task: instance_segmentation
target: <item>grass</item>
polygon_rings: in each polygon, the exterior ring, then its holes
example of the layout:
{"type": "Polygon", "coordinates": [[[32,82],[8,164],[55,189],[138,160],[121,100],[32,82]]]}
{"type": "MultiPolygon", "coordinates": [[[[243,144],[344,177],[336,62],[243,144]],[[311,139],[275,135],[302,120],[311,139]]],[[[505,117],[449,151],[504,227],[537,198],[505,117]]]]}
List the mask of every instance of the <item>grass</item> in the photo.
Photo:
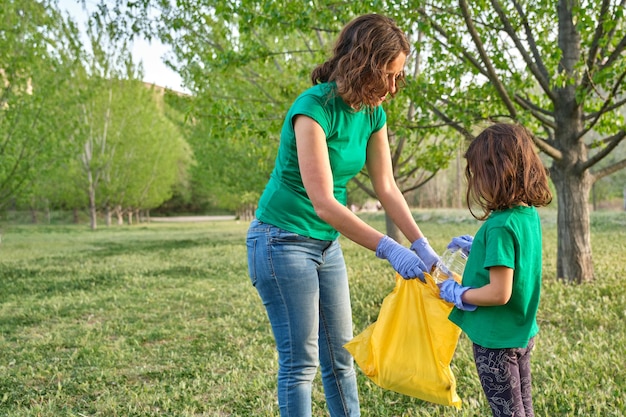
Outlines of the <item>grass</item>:
{"type": "MultiPolygon", "coordinates": [[[[244,222],[226,221],[189,224],[165,223],[89,230],[84,226],[4,226],[0,254],[0,416],[278,416],[275,392],[276,352],[265,311],[247,275],[244,222]]],[[[545,263],[543,296],[539,314],[540,330],[532,364],[536,416],[626,416],[626,375],[623,370],[623,356],[626,351],[626,286],[622,277],[626,276],[626,212],[594,213],[592,219],[593,254],[597,280],[585,285],[566,285],[555,280],[556,231],[554,212],[543,212],[545,263]]],[[[469,340],[462,335],[452,364],[463,405],[461,410],[430,404],[380,388],[358,373],[363,416],[481,416],[490,415],[476,376],[469,340]]],[[[371,253],[344,239],[343,244],[351,281],[355,332],[359,332],[377,318],[380,303],[393,287],[393,270],[371,253]]],[[[441,251],[451,236],[474,232],[479,225],[464,211],[415,212],[416,218],[435,249],[441,251]]],[[[314,392],[314,416],[326,415],[319,377],[314,392]]],[[[382,230],[384,222],[379,214],[369,214],[366,219],[382,230]]]]}

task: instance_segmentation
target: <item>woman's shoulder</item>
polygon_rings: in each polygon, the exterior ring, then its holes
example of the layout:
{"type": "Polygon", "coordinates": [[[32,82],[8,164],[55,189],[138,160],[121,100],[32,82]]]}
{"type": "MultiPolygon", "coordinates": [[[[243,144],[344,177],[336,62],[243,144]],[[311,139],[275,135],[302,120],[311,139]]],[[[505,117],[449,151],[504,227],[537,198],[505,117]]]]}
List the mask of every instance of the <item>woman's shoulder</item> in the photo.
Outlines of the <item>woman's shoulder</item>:
{"type": "Polygon", "coordinates": [[[334,94],[334,83],[319,83],[321,84],[316,84],[302,91],[298,97],[299,98],[307,96],[322,97],[332,97],[334,94]]]}
{"type": "Polygon", "coordinates": [[[291,106],[291,113],[298,113],[304,110],[310,111],[321,112],[330,115],[339,112],[354,112],[341,98],[337,93],[335,82],[325,83],[317,84],[307,89],[300,94],[291,106]]]}
{"type": "Polygon", "coordinates": [[[318,84],[308,88],[300,93],[294,101],[291,107],[292,110],[301,108],[302,107],[319,106],[323,106],[327,101],[329,96],[328,93],[329,90],[327,85],[322,84],[318,84]]]}

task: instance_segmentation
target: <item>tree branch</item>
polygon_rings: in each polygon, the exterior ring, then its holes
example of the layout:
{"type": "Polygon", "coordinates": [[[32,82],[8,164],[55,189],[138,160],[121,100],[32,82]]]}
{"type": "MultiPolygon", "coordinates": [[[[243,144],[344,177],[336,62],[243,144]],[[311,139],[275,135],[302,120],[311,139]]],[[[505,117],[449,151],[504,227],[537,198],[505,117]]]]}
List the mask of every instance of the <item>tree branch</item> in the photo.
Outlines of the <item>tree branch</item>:
{"type": "Polygon", "coordinates": [[[603,140],[608,144],[602,149],[598,152],[592,157],[583,163],[579,164],[577,168],[579,172],[583,172],[593,166],[599,162],[608,155],[610,154],[613,149],[615,149],[626,136],[626,130],[621,130],[616,134],[603,140]]]}
{"type": "Polygon", "coordinates": [[[392,155],[392,166],[396,166],[400,158],[406,142],[406,137],[399,137],[395,132],[388,128],[388,133],[390,142],[396,142],[395,150],[392,155]]]}
{"type": "MultiPolygon", "coordinates": [[[[471,63],[479,72],[487,78],[489,78],[489,75],[486,69],[481,66],[481,63],[470,54],[468,52],[464,47],[460,47],[461,51],[461,57],[471,63]]],[[[445,39],[448,41],[451,39],[448,33],[429,16],[423,8],[418,8],[418,13],[423,17],[428,20],[429,23],[435,30],[438,33],[445,39]]],[[[435,42],[441,44],[446,50],[451,51],[452,48],[447,44],[443,42],[439,39],[435,38],[435,42]]]]}
{"type": "MultiPolygon", "coordinates": [[[[19,122],[22,116],[21,105],[15,109],[17,114],[13,121],[9,122],[9,126],[5,127],[5,131],[4,138],[0,144],[0,156],[4,156],[7,148],[12,139],[14,132],[17,131],[19,122]]],[[[0,114],[6,118],[7,111],[2,111],[0,114]]],[[[7,91],[11,86],[8,86],[7,91]]]]}
{"type": "MultiPolygon", "coordinates": [[[[626,36],[624,36],[618,44],[615,49],[605,62],[600,66],[600,70],[601,70],[613,64],[614,61],[619,57],[626,47],[626,36]]],[[[619,25],[615,25],[609,33],[608,32],[607,41],[601,51],[600,56],[604,58],[606,56],[604,52],[611,45],[613,38],[617,32],[619,25]]],[[[620,5],[616,5],[616,9],[623,9],[626,5],[626,0],[622,0],[620,5]]]]}
{"type": "MultiPolygon", "coordinates": [[[[280,54],[273,52],[268,52],[267,55],[268,57],[272,56],[272,60],[276,69],[279,73],[283,75],[284,71],[282,67],[275,57],[275,56],[280,54]]],[[[268,51],[269,51],[269,47],[268,47],[266,42],[260,37],[257,31],[253,28],[251,31],[259,43],[268,51]]]]}
{"type": "Polygon", "coordinates": [[[528,20],[527,16],[522,7],[517,0],[512,0],[515,8],[522,19],[526,35],[534,60],[537,65],[540,72],[547,80],[551,79],[549,73],[543,62],[541,53],[538,50],[536,41],[530,26],[528,20]]]}
{"type": "Polygon", "coordinates": [[[622,169],[626,168],[626,158],[613,164],[598,171],[593,173],[594,182],[598,180],[614,173],[622,169]]]}
{"type": "Polygon", "coordinates": [[[491,0],[492,5],[504,26],[505,31],[513,41],[517,49],[520,53],[524,61],[540,85],[547,96],[554,102],[555,98],[550,88],[550,84],[548,72],[542,62],[536,47],[535,41],[529,26],[525,15],[520,5],[515,1],[515,6],[523,21],[527,38],[533,52],[534,60],[530,56],[513,28],[510,21],[502,9],[500,2],[497,0],[491,0]]]}
{"type": "Polygon", "coordinates": [[[364,183],[358,179],[358,176],[352,177],[352,181],[354,181],[360,189],[364,191],[367,195],[374,199],[377,199],[377,197],[373,190],[364,183]]]}
{"type": "MultiPolygon", "coordinates": [[[[613,104],[613,105],[609,106],[605,109],[603,109],[603,113],[611,112],[612,111],[626,104],[626,98],[623,99],[618,101],[613,104]]],[[[584,120],[589,120],[594,118],[597,116],[598,112],[593,112],[584,117],[584,120]]]]}
{"type": "MultiPolygon", "coordinates": [[[[248,77],[248,80],[250,84],[251,84],[258,89],[263,96],[264,96],[271,101],[270,102],[276,105],[280,102],[270,94],[264,87],[251,77],[248,77]]],[[[252,73],[252,71],[243,69],[244,72],[252,73]]]]}
{"type": "Polygon", "coordinates": [[[563,156],[561,151],[556,148],[552,146],[546,141],[533,135],[533,141],[538,148],[543,152],[555,160],[561,160],[563,156]]]}
{"type": "Polygon", "coordinates": [[[622,54],[622,53],[626,47],[626,36],[624,36],[620,41],[613,52],[612,53],[608,58],[604,64],[600,66],[601,70],[613,64],[622,54]]]}
{"type": "Polygon", "coordinates": [[[598,111],[594,113],[595,117],[580,134],[578,138],[582,137],[591,130],[597,123],[602,116],[609,111],[609,104],[616,95],[618,90],[621,86],[622,82],[626,76],[626,70],[621,73],[614,85],[608,97],[604,101],[602,108],[598,111]]]}
{"type": "Polygon", "coordinates": [[[419,181],[415,184],[409,187],[403,188],[400,191],[404,194],[411,191],[415,190],[422,186],[432,179],[437,173],[439,171],[435,171],[437,172],[432,173],[427,177],[426,178],[419,181]]]}
{"type": "Polygon", "coordinates": [[[430,102],[427,102],[427,106],[441,119],[445,121],[447,125],[451,127],[456,130],[463,135],[466,139],[471,140],[475,137],[460,124],[454,121],[443,112],[444,111],[439,110],[437,106],[430,102]]]}
{"type": "Polygon", "coordinates": [[[550,112],[536,105],[526,98],[525,98],[517,94],[514,97],[515,102],[519,104],[523,108],[529,111],[533,117],[534,117],[541,123],[551,128],[556,128],[556,123],[552,120],[543,115],[553,116],[552,112],[550,112]]]}
{"type": "Polygon", "coordinates": [[[466,0],[459,0],[459,4],[461,11],[466,23],[466,26],[477,49],[482,62],[485,66],[488,73],[488,79],[492,82],[502,101],[508,110],[512,117],[516,118],[517,112],[513,103],[500,79],[499,79],[491,62],[485,50],[471,18],[469,8],[466,0]]]}
{"type": "Polygon", "coordinates": [[[585,90],[588,89],[592,81],[589,70],[595,67],[596,61],[600,48],[599,44],[604,34],[604,24],[606,20],[610,4],[610,0],[603,0],[600,10],[600,13],[597,19],[597,26],[596,26],[589,50],[586,63],[586,70],[585,72],[587,76],[582,81],[581,85],[585,90]]]}

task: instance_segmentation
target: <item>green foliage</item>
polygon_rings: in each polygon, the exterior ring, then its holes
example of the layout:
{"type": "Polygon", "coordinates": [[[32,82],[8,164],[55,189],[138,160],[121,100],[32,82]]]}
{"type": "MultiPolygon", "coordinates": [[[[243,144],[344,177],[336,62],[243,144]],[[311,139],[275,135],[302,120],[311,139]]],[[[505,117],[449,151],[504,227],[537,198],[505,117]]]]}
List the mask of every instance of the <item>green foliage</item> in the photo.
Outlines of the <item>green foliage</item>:
{"type": "Polygon", "coordinates": [[[117,119],[121,121],[120,131],[114,141],[114,154],[105,176],[105,187],[99,199],[99,206],[109,205],[130,208],[152,209],[171,198],[175,186],[185,182],[188,167],[192,159],[191,152],[178,127],[166,117],[162,109],[164,104],[161,91],[155,88],[148,89],[141,81],[116,81],[113,86],[118,94],[114,109],[117,119]]]}
{"type": "MultiPolygon", "coordinates": [[[[393,146],[400,156],[395,161],[397,180],[407,192],[418,187],[447,165],[462,136],[471,137],[485,121],[500,120],[520,122],[560,151],[566,151],[572,142],[557,135],[559,123],[571,125],[570,120],[559,120],[556,111],[569,104],[559,98],[559,91],[572,88],[584,113],[599,113],[580,119],[585,128],[601,134],[611,134],[623,129],[623,119],[617,112],[607,111],[607,105],[619,105],[615,98],[623,75],[623,58],[619,34],[624,24],[622,12],[616,3],[608,1],[606,9],[592,2],[575,3],[571,13],[577,33],[557,32],[569,17],[565,13],[560,17],[553,2],[526,3],[476,2],[467,5],[467,18],[460,13],[457,2],[443,1],[416,4],[396,1],[377,1],[348,4],[322,3],[306,9],[297,2],[246,1],[242,2],[182,2],[166,7],[159,27],[162,40],[173,45],[179,70],[198,98],[199,120],[214,125],[210,139],[193,147],[201,153],[200,147],[220,148],[226,165],[233,160],[250,162],[250,177],[225,188],[210,186],[206,192],[234,202],[242,191],[261,192],[262,186],[251,178],[267,178],[277,141],[281,118],[294,97],[306,86],[310,70],[326,58],[332,41],[343,24],[358,14],[370,12],[383,13],[395,18],[411,37],[415,50],[407,64],[408,82],[404,92],[386,107],[393,146]],[[241,148],[255,146],[254,155],[242,160],[241,148]],[[564,56],[564,45],[575,47],[564,56]],[[577,59],[572,64],[564,59],[577,59]]],[[[213,169],[212,184],[232,181],[230,170],[221,166],[213,169]]],[[[200,164],[225,165],[220,162],[201,159],[200,164]]]]}
{"type": "Polygon", "coordinates": [[[66,54],[66,45],[72,42],[72,31],[58,14],[45,2],[7,0],[0,9],[0,161],[0,206],[4,205],[23,189],[28,194],[28,186],[36,175],[54,164],[63,147],[59,133],[65,126],[60,115],[68,100],[61,92],[71,87],[71,81],[68,75],[72,69],[71,59],[66,54]]]}
{"type": "MultiPolygon", "coordinates": [[[[295,3],[221,3],[216,5],[194,2],[180,4],[164,11],[162,36],[173,45],[180,72],[196,96],[190,109],[190,141],[197,163],[191,173],[193,193],[196,200],[210,200],[222,207],[234,210],[249,202],[243,198],[250,193],[260,195],[273,164],[283,117],[290,103],[308,83],[308,76],[304,75],[315,62],[321,61],[325,50],[309,43],[314,42],[314,31],[308,25],[310,20],[295,3]]],[[[330,35],[322,34],[327,40],[330,35]]]]}
{"type": "MultiPolygon", "coordinates": [[[[247,203],[242,197],[251,193],[259,196],[271,171],[284,115],[296,96],[310,85],[310,71],[328,57],[333,42],[342,26],[357,15],[370,12],[382,12],[396,18],[399,24],[405,24],[404,12],[406,5],[395,2],[381,1],[342,3],[327,2],[304,8],[299,1],[276,2],[268,1],[221,2],[208,1],[192,2],[161,3],[160,16],[154,19],[150,35],[159,36],[164,43],[172,46],[174,58],[170,63],[181,75],[194,97],[190,112],[192,138],[191,143],[197,162],[191,174],[195,200],[212,200],[223,207],[234,209],[247,203]]],[[[409,100],[400,105],[388,105],[389,124],[399,140],[392,145],[403,152],[403,158],[397,161],[397,174],[401,182],[410,181],[407,190],[418,187],[448,162],[441,147],[456,143],[421,146],[424,137],[432,136],[439,131],[416,130],[416,123],[406,117],[409,100]]],[[[111,27],[117,36],[134,34],[137,27],[129,16],[141,13],[150,6],[149,0],[128,5],[117,1],[114,6],[103,2],[101,10],[108,11],[111,27]]],[[[439,134],[437,142],[448,138],[439,134]]],[[[99,17],[106,18],[108,13],[101,12],[99,17]]],[[[409,21],[405,29],[412,29],[409,21]]]]}
{"type": "Polygon", "coordinates": [[[76,25],[58,13],[55,2],[7,1],[0,10],[0,157],[0,206],[11,200],[16,206],[30,208],[51,207],[81,208],[87,206],[89,193],[104,183],[109,193],[103,192],[101,204],[122,204],[145,208],[158,206],[171,195],[172,185],[181,180],[190,157],[186,145],[178,132],[165,118],[157,102],[142,84],[119,85],[114,96],[112,90],[116,80],[137,77],[124,45],[111,46],[93,24],[89,29],[91,45],[82,45],[76,25]]]}
{"type": "MultiPolygon", "coordinates": [[[[273,416],[278,414],[275,393],[276,354],[271,332],[264,308],[247,276],[244,239],[247,223],[223,222],[154,224],[133,228],[110,228],[93,231],[77,226],[5,226],[1,244],[0,317],[0,414],[7,417],[100,415],[113,416],[196,416],[200,415],[273,416]]],[[[539,317],[540,331],[532,360],[535,412],[542,416],[623,416],[626,412],[625,381],[614,364],[626,348],[624,328],[626,305],[622,282],[626,270],[621,258],[626,250],[626,219],[623,212],[591,216],[595,258],[600,274],[595,282],[577,286],[557,284],[553,271],[556,260],[556,222],[553,210],[541,210],[544,227],[544,282],[539,317]]],[[[461,411],[431,404],[378,388],[359,371],[358,378],[363,415],[417,417],[490,415],[475,372],[469,340],[462,335],[452,364],[463,405],[461,411]]],[[[383,299],[393,288],[393,270],[370,252],[342,239],[351,285],[355,332],[361,331],[376,318],[383,299]]],[[[413,213],[436,250],[442,251],[451,236],[475,232],[480,225],[465,211],[420,211],[413,213]]],[[[318,375],[314,392],[314,416],[327,415],[318,375]]],[[[385,218],[371,213],[364,218],[382,230],[385,218]]]]}

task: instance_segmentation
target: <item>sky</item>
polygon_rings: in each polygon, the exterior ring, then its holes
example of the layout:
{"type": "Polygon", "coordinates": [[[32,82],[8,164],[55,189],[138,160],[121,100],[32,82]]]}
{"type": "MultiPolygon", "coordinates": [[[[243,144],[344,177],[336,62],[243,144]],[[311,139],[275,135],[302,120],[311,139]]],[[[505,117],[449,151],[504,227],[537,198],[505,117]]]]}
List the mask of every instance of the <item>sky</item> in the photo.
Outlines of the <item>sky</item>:
{"type": "MultiPolygon", "coordinates": [[[[132,52],[135,63],[143,62],[144,81],[152,84],[178,91],[187,92],[182,86],[182,81],[180,76],[165,65],[162,58],[171,50],[157,40],[148,41],[144,39],[134,40],[132,52]]],[[[86,14],[78,0],[58,0],[59,8],[68,12],[71,17],[76,21],[81,29],[84,29],[86,14]]],[[[96,4],[95,0],[87,0],[87,5],[96,4]]]]}

